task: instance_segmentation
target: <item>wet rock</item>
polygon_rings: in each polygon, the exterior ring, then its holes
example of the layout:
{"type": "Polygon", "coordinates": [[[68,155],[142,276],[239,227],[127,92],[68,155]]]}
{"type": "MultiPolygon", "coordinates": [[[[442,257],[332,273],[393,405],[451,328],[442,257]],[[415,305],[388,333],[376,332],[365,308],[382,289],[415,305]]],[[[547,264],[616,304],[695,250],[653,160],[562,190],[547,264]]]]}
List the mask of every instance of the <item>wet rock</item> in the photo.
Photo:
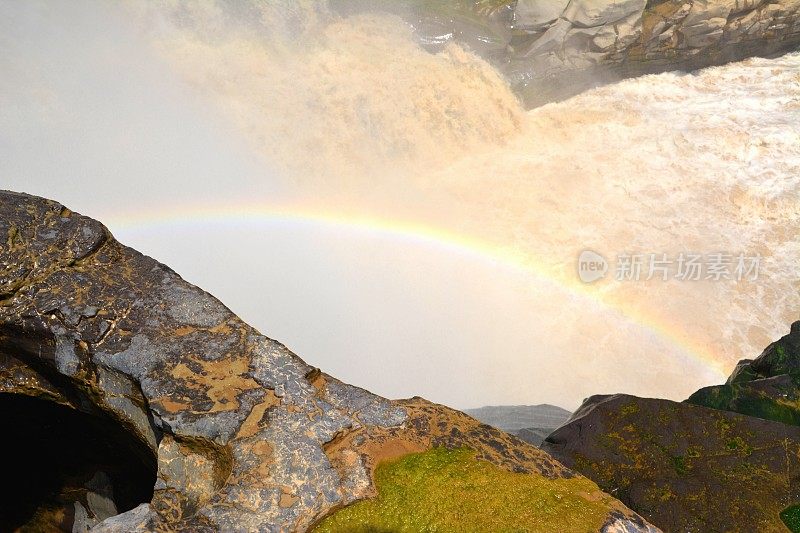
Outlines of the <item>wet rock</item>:
{"type": "MultiPolygon", "coordinates": [[[[796,15],[800,5],[799,0],[748,0],[744,2],[733,0],[684,0],[611,2],[606,0],[581,0],[572,2],[548,24],[534,24],[539,20],[552,17],[552,11],[531,22],[527,27],[521,25],[511,44],[512,50],[501,65],[523,98],[531,105],[570,96],[590,86],[630,76],[672,70],[691,70],[755,56],[772,56],[794,50],[800,43],[800,28],[796,15]],[[537,54],[557,49],[556,60],[538,61],[537,54]],[[580,39],[575,37],[575,30],[593,28],[592,34],[580,33],[580,39]],[[536,45],[542,38],[548,44],[545,48],[536,45]],[[585,55],[591,56],[585,60],[574,61],[585,55]],[[563,28],[564,22],[569,23],[570,28],[563,28]],[[555,34],[548,30],[559,27],[555,34]]],[[[518,2],[520,20],[531,20],[529,2],[518,2]]]]}
{"type": "Polygon", "coordinates": [[[87,489],[86,498],[88,510],[94,518],[100,521],[115,515],[118,513],[114,499],[114,491],[113,484],[108,475],[101,471],[97,471],[94,475],[85,485],[87,489]]]}
{"type": "Polygon", "coordinates": [[[514,8],[513,28],[518,31],[532,33],[541,31],[556,21],[562,14],[569,3],[569,0],[519,0],[514,8]]]}
{"type": "MultiPolygon", "coordinates": [[[[32,401],[43,410],[36,420],[66,421],[60,448],[73,450],[74,473],[64,478],[47,475],[53,488],[24,495],[26,513],[2,518],[9,529],[34,522],[46,530],[82,530],[101,520],[92,531],[113,532],[152,531],[304,531],[335,510],[375,494],[373,470],[380,461],[435,447],[472,448],[478,458],[506,470],[546,479],[577,480],[577,475],[537,448],[453,410],[419,399],[393,402],[342,382],[307,364],[281,344],[258,333],[211,296],[188,283],[162,264],[118,243],[100,223],[73,212],[55,202],[12,192],[0,192],[0,401],[32,401]],[[81,431],[78,420],[93,431],[81,431]]],[[[642,519],[616,500],[603,496],[609,524],[623,524],[627,531],[652,531],[642,519]]],[[[15,442],[33,438],[35,426],[22,424],[32,407],[26,404],[13,423],[24,430],[15,442]]]]}
{"type": "Polygon", "coordinates": [[[571,23],[574,27],[583,28],[592,28],[600,26],[608,26],[627,18],[631,15],[641,16],[647,0],[625,0],[617,2],[609,2],[605,0],[571,0],[564,12],[562,17],[571,23]]]}
{"type": "Polygon", "coordinates": [[[800,0],[528,0],[485,2],[474,0],[455,0],[447,2],[429,2],[422,0],[405,0],[396,2],[333,1],[343,15],[365,10],[387,11],[401,16],[412,25],[421,44],[432,51],[439,51],[446,43],[457,42],[488,59],[504,72],[512,85],[529,106],[569,97],[592,86],[632,76],[675,70],[692,70],[755,56],[769,57],[795,50],[800,44],[800,0]]]}
{"type": "Polygon", "coordinates": [[[800,321],[792,325],[790,333],[767,347],[761,355],[754,360],[745,359],[739,363],[725,384],[702,388],[687,399],[687,403],[728,411],[736,412],[764,419],[800,426],[800,321]]]}
{"type": "Polygon", "coordinates": [[[88,512],[84,506],[79,502],[74,502],[74,517],[71,531],[74,533],[84,533],[88,532],[90,528],[98,523],[98,522],[90,517],[88,512]]]}

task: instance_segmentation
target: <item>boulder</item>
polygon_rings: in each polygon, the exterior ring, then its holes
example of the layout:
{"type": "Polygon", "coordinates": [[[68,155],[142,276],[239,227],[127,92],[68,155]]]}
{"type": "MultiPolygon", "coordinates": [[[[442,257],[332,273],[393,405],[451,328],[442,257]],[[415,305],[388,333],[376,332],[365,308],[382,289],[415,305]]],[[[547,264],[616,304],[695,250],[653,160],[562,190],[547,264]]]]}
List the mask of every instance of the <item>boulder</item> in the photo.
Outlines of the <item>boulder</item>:
{"type": "Polygon", "coordinates": [[[686,401],[688,403],[726,411],[736,412],[764,419],[800,426],[800,376],[783,375],[724,385],[706,387],[692,394],[686,401]]]}
{"type": "Polygon", "coordinates": [[[775,532],[787,531],[783,516],[791,515],[800,503],[800,428],[729,412],[664,400],[638,398],[626,395],[590,397],[565,425],[558,429],[544,441],[542,448],[566,465],[594,480],[605,491],[617,497],[665,532],[701,531],[706,532],[746,531],[775,532]]]}

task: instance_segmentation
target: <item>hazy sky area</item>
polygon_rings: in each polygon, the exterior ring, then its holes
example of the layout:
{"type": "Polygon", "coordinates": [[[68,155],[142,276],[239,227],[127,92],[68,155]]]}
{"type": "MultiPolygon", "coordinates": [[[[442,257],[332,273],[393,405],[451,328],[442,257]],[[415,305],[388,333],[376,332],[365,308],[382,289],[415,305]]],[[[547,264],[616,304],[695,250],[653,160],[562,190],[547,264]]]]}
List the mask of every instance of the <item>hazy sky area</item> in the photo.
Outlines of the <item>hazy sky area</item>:
{"type": "Polygon", "coordinates": [[[554,403],[573,410],[589,394],[618,392],[682,399],[697,388],[722,381],[738,359],[755,356],[770,341],[786,331],[798,308],[800,128],[796,74],[800,56],[739,64],[690,76],[666,74],[628,81],[526,112],[499,74],[485,62],[453,45],[434,55],[420,49],[401,20],[379,14],[340,19],[325,12],[322,1],[226,2],[48,2],[0,0],[0,187],[45,196],[105,223],[120,241],[154,257],[223,301],[246,321],[332,375],[392,398],[418,395],[463,409],[488,404],[554,403]],[[761,254],[763,274],[758,283],[615,282],[609,278],[588,287],[577,279],[574,260],[585,247],[612,257],[621,252],[681,253],[686,251],[761,254]]]}

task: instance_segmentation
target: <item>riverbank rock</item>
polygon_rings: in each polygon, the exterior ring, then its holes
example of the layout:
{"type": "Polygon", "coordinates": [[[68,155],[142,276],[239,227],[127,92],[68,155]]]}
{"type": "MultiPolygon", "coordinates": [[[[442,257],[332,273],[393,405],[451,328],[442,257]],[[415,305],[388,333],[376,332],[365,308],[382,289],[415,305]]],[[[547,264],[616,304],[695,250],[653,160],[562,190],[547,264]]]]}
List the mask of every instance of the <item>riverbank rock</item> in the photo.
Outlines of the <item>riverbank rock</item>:
{"type": "Polygon", "coordinates": [[[800,44],[800,0],[453,0],[446,2],[407,0],[400,2],[337,2],[333,5],[348,5],[341,12],[350,13],[355,9],[377,9],[401,15],[414,27],[421,44],[434,52],[452,40],[466,46],[489,60],[503,71],[516,91],[529,106],[566,98],[592,86],[638,75],[675,70],[693,70],[756,56],[769,57],[796,50],[800,44]]]}
{"type": "MultiPolygon", "coordinates": [[[[4,445],[14,464],[15,491],[4,500],[0,529],[11,530],[26,525],[39,530],[122,532],[143,531],[304,531],[351,504],[398,488],[390,481],[378,488],[374,471],[410,456],[411,465],[443,464],[442,469],[425,469],[425,480],[447,484],[445,466],[459,460],[489,484],[510,476],[537,489],[525,493],[526,524],[508,524],[534,531],[548,531],[547,508],[569,514],[565,531],[658,531],[624,506],[538,449],[456,411],[418,398],[393,402],[339,381],[306,363],[281,344],[258,333],[210,295],[183,280],[169,268],[117,242],[103,225],[54,202],[18,193],[0,192],[0,408],[7,430],[4,445]],[[41,463],[46,448],[56,465],[41,463]]],[[[473,504],[459,490],[451,490],[429,505],[453,510],[473,504]]],[[[403,509],[398,517],[417,520],[425,507],[403,509]]],[[[494,493],[508,505],[501,484],[494,493]]]]}
{"type": "MultiPolygon", "coordinates": [[[[637,75],[675,70],[692,70],[755,56],[772,56],[795,50],[800,44],[799,0],[665,0],[627,0],[620,2],[604,0],[569,0],[554,21],[531,29],[530,6],[534,1],[520,0],[516,3],[514,20],[515,36],[502,68],[523,98],[531,105],[570,96],[592,85],[637,75]]],[[[550,18],[555,8],[544,18],[550,18]]]]}

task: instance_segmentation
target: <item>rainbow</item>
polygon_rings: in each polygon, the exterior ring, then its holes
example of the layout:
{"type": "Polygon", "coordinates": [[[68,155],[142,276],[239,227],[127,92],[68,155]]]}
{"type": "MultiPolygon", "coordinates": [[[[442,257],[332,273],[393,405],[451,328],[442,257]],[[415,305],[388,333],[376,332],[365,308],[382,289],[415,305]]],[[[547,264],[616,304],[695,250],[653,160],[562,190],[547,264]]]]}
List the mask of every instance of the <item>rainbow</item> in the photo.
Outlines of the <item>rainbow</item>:
{"type": "Polygon", "coordinates": [[[682,333],[681,328],[642,310],[633,313],[623,305],[611,301],[596,289],[575,279],[571,280],[555,275],[534,258],[515,249],[501,246],[437,226],[361,212],[333,211],[323,208],[289,204],[237,203],[226,205],[200,205],[172,207],[163,210],[108,213],[102,218],[113,231],[134,232],[163,231],[164,227],[195,226],[199,224],[212,224],[216,226],[289,223],[294,224],[319,225],[345,231],[371,235],[439,249],[498,267],[520,272],[556,289],[601,305],[629,323],[638,327],[676,347],[685,356],[697,362],[724,380],[728,370],[711,348],[695,341],[682,333]]]}

